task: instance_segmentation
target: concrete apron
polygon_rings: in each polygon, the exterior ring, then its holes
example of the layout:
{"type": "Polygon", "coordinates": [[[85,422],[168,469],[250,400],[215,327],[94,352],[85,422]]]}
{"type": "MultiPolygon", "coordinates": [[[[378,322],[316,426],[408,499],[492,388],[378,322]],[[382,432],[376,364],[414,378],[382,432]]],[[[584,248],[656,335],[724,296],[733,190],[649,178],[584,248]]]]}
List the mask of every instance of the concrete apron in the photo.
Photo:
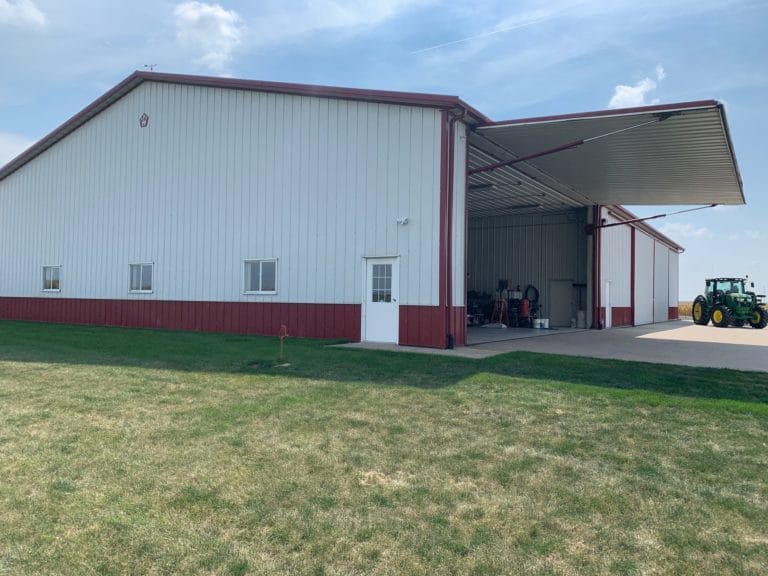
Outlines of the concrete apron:
{"type": "Polygon", "coordinates": [[[432,354],[479,359],[506,353],[520,351],[668,364],[768,372],[768,329],[758,330],[750,328],[717,328],[713,326],[698,326],[689,321],[674,321],[654,325],[584,331],[552,335],[545,338],[532,338],[494,342],[449,350],[440,350],[383,344],[365,343],[346,344],[341,347],[361,348],[432,354]]]}

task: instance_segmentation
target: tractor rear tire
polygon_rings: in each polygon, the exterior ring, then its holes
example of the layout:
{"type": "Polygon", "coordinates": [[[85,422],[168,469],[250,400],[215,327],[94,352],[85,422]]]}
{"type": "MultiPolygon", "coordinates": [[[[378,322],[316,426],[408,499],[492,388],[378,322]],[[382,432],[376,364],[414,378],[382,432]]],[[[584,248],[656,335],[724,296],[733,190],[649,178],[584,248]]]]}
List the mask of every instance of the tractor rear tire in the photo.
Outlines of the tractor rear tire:
{"type": "Polygon", "coordinates": [[[752,316],[749,321],[750,326],[756,329],[761,329],[765,328],[768,324],[768,312],[763,306],[759,306],[755,308],[752,316]]]}
{"type": "Polygon", "coordinates": [[[692,307],[692,317],[695,324],[700,325],[707,325],[710,319],[710,314],[708,309],[706,299],[699,294],[694,301],[692,307]]]}
{"type": "Polygon", "coordinates": [[[728,327],[731,323],[731,316],[730,312],[727,307],[721,304],[717,304],[719,305],[714,306],[712,312],[712,319],[713,325],[720,328],[724,328],[728,327]]]}

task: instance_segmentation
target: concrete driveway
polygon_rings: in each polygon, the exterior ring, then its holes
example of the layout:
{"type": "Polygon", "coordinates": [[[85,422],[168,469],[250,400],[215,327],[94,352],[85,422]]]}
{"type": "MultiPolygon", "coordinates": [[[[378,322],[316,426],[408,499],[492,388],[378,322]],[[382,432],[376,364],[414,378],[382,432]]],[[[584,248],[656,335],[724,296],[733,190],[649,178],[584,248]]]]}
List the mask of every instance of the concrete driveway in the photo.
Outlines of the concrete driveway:
{"type": "Polygon", "coordinates": [[[516,351],[523,351],[682,365],[768,372],[768,329],[758,330],[750,328],[717,328],[713,326],[698,326],[689,321],[676,321],[640,327],[616,328],[598,331],[594,330],[573,333],[555,334],[545,338],[534,338],[482,344],[464,348],[470,357],[481,357],[516,351]]]}
{"type": "Polygon", "coordinates": [[[521,351],[680,365],[768,372],[768,328],[759,331],[751,328],[717,328],[713,326],[698,326],[689,321],[674,321],[648,326],[561,332],[552,329],[546,336],[531,329],[531,337],[484,343],[448,350],[400,346],[394,344],[356,343],[336,345],[347,348],[361,348],[462,357],[480,359],[510,352],[521,351]]]}

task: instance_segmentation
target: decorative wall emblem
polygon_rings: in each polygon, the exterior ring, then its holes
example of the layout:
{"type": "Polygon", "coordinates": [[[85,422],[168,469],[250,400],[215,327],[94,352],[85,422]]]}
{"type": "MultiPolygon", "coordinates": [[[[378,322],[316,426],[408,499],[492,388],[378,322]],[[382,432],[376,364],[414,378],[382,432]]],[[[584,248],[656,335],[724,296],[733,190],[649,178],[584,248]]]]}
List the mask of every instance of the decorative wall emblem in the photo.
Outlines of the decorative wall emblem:
{"type": "Polygon", "coordinates": [[[141,128],[145,128],[148,126],[149,122],[149,116],[145,113],[144,113],[140,116],[139,121],[139,125],[141,128]]]}

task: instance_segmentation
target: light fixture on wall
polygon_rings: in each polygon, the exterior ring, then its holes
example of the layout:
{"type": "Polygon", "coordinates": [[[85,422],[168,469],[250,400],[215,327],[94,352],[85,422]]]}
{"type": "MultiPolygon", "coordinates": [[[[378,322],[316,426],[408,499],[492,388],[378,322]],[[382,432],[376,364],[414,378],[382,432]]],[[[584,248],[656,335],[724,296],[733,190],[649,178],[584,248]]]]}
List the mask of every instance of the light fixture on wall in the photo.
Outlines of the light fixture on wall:
{"type": "Polygon", "coordinates": [[[404,226],[408,224],[409,223],[409,219],[406,215],[406,217],[398,217],[396,221],[398,225],[404,226]]]}

